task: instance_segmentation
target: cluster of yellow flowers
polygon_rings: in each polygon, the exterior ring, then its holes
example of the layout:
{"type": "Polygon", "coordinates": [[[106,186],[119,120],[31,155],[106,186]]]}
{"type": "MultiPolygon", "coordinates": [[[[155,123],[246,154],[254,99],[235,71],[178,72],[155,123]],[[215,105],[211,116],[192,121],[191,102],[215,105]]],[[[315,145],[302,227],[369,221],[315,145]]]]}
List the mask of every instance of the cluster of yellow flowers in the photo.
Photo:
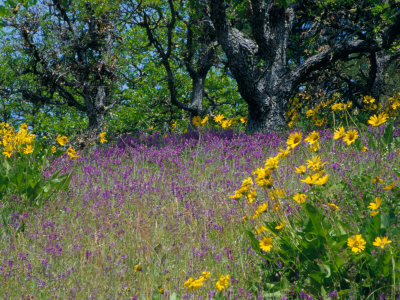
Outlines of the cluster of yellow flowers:
{"type": "MultiPolygon", "coordinates": [[[[220,114],[219,114],[215,116],[214,115],[213,120],[223,128],[225,129],[230,127],[238,123],[238,119],[244,125],[247,121],[247,116],[243,117],[237,118],[226,119],[224,115],[220,114]]],[[[208,115],[202,119],[200,116],[194,116],[192,120],[193,125],[197,127],[201,127],[205,125],[209,119],[208,115]]],[[[173,124],[172,125],[174,131],[176,128],[176,123],[175,123],[173,124]]]]}
{"type": "Polygon", "coordinates": [[[332,105],[331,107],[332,111],[341,111],[346,110],[350,108],[351,108],[353,103],[350,101],[349,100],[346,104],[344,103],[338,102],[332,105]]]}
{"type": "Polygon", "coordinates": [[[376,101],[373,97],[366,95],[368,96],[364,96],[363,101],[364,105],[365,103],[363,110],[366,111],[373,111],[378,109],[379,111],[382,107],[382,106],[379,102],[378,106],[375,102],[376,101]]]}
{"type": "Polygon", "coordinates": [[[376,114],[370,117],[369,121],[368,119],[368,124],[373,125],[371,126],[377,127],[383,124],[388,120],[389,116],[384,112],[381,113],[377,115],[376,114]]]}
{"type": "Polygon", "coordinates": [[[216,284],[216,288],[221,292],[224,288],[225,290],[229,285],[230,276],[229,274],[227,275],[221,275],[219,279],[216,284]]]}
{"type": "Polygon", "coordinates": [[[310,147],[308,148],[312,151],[317,152],[319,151],[319,141],[320,137],[319,132],[315,131],[313,131],[303,140],[308,143],[310,147]]]}
{"type": "Polygon", "coordinates": [[[203,283],[211,276],[210,272],[206,271],[203,271],[201,276],[197,279],[195,279],[192,277],[189,278],[184,284],[184,288],[188,289],[188,291],[191,291],[201,289],[199,288],[203,287],[203,283]]]}
{"type": "MultiPolygon", "coordinates": [[[[327,175],[324,175],[325,169],[324,171],[323,167],[326,163],[327,162],[322,162],[320,157],[318,156],[313,156],[312,160],[307,160],[307,165],[298,167],[298,169],[300,169],[303,171],[300,173],[304,174],[307,170],[311,171],[308,176],[304,179],[301,180],[301,181],[310,185],[322,185],[326,184],[327,180],[328,180],[330,175],[326,174],[327,175]]],[[[300,203],[300,202],[295,199],[294,200],[296,201],[300,203]]]]}
{"type": "Polygon", "coordinates": [[[355,141],[359,136],[358,132],[356,130],[352,129],[351,129],[346,132],[343,126],[342,126],[338,128],[334,133],[333,139],[337,140],[338,139],[344,139],[342,140],[348,144],[346,145],[350,145],[355,142],[355,141]]]}
{"type": "MultiPolygon", "coordinates": [[[[62,146],[63,146],[69,143],[69,141],[68,137],[64,136],[61,136],[59,133],[56,138],[56,141],[62,146]]],[[[75,159],[79,157],[79,156],[76,155],[76,150],[75,150],[71,147],[70,146],[67,150],[67,154],[69,155],[71,159],[75,159]]],[[[53,154],[56,150],[56,148],[54,145],[52,148],[52,149],[53,154]]]]}
{"type": "Polygon", "coordinates": [[[195,127],[200,127],[207,123],[208,119],[209,120],[208,116],[204,117],[203,120],[200,116],[197,116],[193,117],[192,121],[193,125],[197,126],[195,127]]]}
{"type": "Polygon", "coordinates": [[[299,97],[295,97],[291,99],[290,98],[288,105],[288,110],[286,114],[286,119],[288,123],[289,128],[292,128],[295,123],[299,118],[298,110],[299,112],[302,106],[302,101],[300,101],[299,97]]]}
{"type": "Polygon", "coordinates": [[[226,119],[224,115],[220,114],[213,118],[216,123],[220,125],[221,125],[221,127],[225,129],[230,127],[236,123],[236,119],[235,118],[231,119],[226,119]]]}
{"type": "Polygon", "coordinates": [[[32,145],[34,141],[36,136],[33,134],[29,133],[27,124],[21,124],[19,131],[15,132],[14,128],[8,124],[3,122],[1,124],[0,136],[1,140],[0,144],[2,145],[3,149],[3,155],[9,158],[13,155],[14,152],[18,152],[28,154],[33,153],[34,149],[32,145]]]}
{"type": "Polygon", "coordinates": [[[103,143],[108,141],[105,136],[106,136],[106,132],[103,132],[99,134],[100,142],[100,143],[104,144],[103,143]]]}
{"type": "MultiPolygon", "coordinates": [[[[366,242],[363,238],[361,234],[359,234],[348,238],[347,243],[348,247],[350,247],[352,252],[357,253],[358,253],[362,252],[365,248],[366,242]]],[[[393,242],[387,238],[389,237],[386,236],[382,237],[376,237],[373,243],[373,245],[379,248],[384,249],[384,247],[388,244],[389,244],[393,242]]]]}
{"type": "MultiPolygon", "coordinates": [[[[328,107],[333,103],[337,101],[338,95],[334,95],[333,97],[324,101],[319,102],[315,107],[306,111],[306,116],[307,118],[311,118],[315,126],[320,127],[327,123],[328,119],[325,117],[320,117],[319,114],[320,110],[324,109],[328,107]]],[[[352,102],[347,102],[347,104],[337,103],[336,103],[332,105],[332,109],[339,110],[343,110],[348,108],[352,106],[352,102]]]]}
{"type": "Polygon", "coordinates": [[[399,116],[399,112],[398,109],[400,106],[400,92],[398,92],[396,96],[388,98],[387,104],[384,111],[391,117],[395,117],[399,116]]]}

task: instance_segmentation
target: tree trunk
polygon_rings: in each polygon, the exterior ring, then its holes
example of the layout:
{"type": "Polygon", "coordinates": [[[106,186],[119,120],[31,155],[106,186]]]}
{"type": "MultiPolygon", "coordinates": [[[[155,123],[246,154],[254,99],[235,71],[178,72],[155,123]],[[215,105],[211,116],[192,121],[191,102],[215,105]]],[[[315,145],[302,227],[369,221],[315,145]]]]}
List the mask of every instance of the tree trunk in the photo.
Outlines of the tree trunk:
{"type": "Polygon", "coordinates": [[[102,129],[105,123],[105,115],[106,111],[104,103],[106,103],[106,87],[102,86],[98,86],[96,90],[88,90],[85,98],[85,105],[87,109],[86,112],[89,122],[88,131],[95,135],[99,133],[102,129]]]}
{"type": "Polygon", "coordinates": [[[246,129],[246,133],[253,133],[268,130],[279,130],[285,127],[287,123],[286,120],[286,110],[287,98],[283,96],[270,96],[264,93],[261,98],[251,102],[252,103],[256,102],[262,104],[254,105],[249,103],[248,108],[248,121],[246,129]]]}

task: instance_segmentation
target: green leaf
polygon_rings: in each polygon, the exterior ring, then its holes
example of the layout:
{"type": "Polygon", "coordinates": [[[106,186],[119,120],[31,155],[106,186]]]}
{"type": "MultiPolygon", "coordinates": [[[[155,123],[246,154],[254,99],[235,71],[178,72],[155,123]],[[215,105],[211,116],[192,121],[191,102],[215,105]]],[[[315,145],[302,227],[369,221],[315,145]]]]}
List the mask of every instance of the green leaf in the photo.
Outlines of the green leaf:
{"type": "Polygon", "coordinates": [[[384,133],[382,137],[382,139],[385,145],[388,146],[392,143],[393,139],[394,128],[393,124],[394,120],[393,118],[387,125],[385,128],[384,133]]]}
{"type": "Polygon", "coordinates": [[[312,205],[310,203],[306,203],[303,207],[309,216],[312,224],[313,230],[314,233],[322,237],[324,237],[326,236],[324,230],[322,226],[322,222],[320,214],[316,208],[312,205]]]}

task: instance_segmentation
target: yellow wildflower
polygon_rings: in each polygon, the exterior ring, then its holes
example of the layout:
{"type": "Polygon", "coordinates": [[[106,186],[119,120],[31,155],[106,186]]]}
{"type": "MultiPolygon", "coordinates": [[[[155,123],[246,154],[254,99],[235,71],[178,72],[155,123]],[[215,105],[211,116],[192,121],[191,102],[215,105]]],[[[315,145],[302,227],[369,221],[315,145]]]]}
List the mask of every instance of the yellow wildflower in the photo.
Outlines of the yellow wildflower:
{"type": "Polygon", "coordinates": [[[325,185],[328,180],[330,176],[331,175],[326,174],[326,175],[322,177],[321,175],[314,183],[316,185],[325,185]]]}
{"type": "Polygon", "coordinates": [[[391,182],[393,183],[384,187],[385,190],[392,190],[395,186],[395,182],[391,182]]]}
{"type": "Polygon", "coordinates": [[[376,197],[375,200],[375,202],[370,202],[368,208],[370,208],[372,210],[377,210],[379,208],[382,201],[383,200],[379,197],[376,197]]]}
{"type": "Polygon", "coordinates": [[[320,157],[321,156],[313,156],[312,160],[307,160],[307,167],[311,169],[313,171],[318,171],[327,163],[322,161],[320,157]]]}
{"type": "Polygon", "coordinates": [[[307,167],[303,165],[302,166],[296,167],[295,173],[297,173],[301,175],[304,174],[307,169],[307,167]]]}
{"type": "Polygon", "coordinates": [[[301,143],[302,139],[302,133],[300,132],[295,132],[290,134],[287,140],[287,144],[290,148],[294,149],[295,148],[301,143]]]}
{"type": "Polygon", "coordinates": [[[303,193],[296,193],[293,197],[293,201],[294,199],[297,203],[301,204],[306,202],[306,199],[307,195],[303,193]]]}
{"type": "Polygon", "coordinates": [[[221,123],[222,121],[225,117],[221,114],[218,115],[213,118],[216,123],[221,123]]]}
{"type": "Polygon", "coordinates": [[[389,117],[385,112],[383,112],[377,115],[376,114],[370,117],[369,121],[368,119],[368,124],[369,124],[375,127],[379,126],[386,122],[389,117]]]}
{"type": "Polygon", "coordinates": [[[338,206],[333,203],[330,203],[328,204],[332,209],[333,210],[335,211],[338,210],[338,206]]]}
{"type": "Polygon", "coordinates": [[[318,141],[320,137],[319,132],[315,131],[311,132],[305,139],[305,141],[309,143],[311,145],[317,142],[318,142],[318,141]]]}
{"type": "Polygon", "coordinates": [[[192,120],[193,125],[196,125],[194,126],[199,127],[201,124],[201,117],[199,116],[194,116],[192,120]]]}
{"type": "Polygon", "coordinates": [[[134,266],[134,273],[139,272],[137,271],[142,271],[142,266],[139,264],[138,264],[134,266]]]}
{"type": "Polygon", "coordinates": [[[232,121],[230,120],[223,120],[221,124],[222,128],[228,128],[232,125],[232,121]]]}
{"type": "Polygon", "coordinates": [[[240,118],[240,122],[243,124],[247,122],[248,118],[249,117],[245,116],[240,118]]]}
{"type": "Polygon", "coordinates": [[[242,193],[238,190],[233,193],[235,194],[228,197],[236,200],[237,200],[241,198],[242,197],[242,193]]]}
{"type": "Polygon", "coordinates": [[[257,197],[257,193],[255,189],[253,188],[249,190],[247,194],[247,199],[249,204],[253,203],[253,202],[256,198],[257,197]]]}
{"type": "Polygon", "coordinates": [[[288,147],[286,148],[288,149],[280,149],[279,153],[278,153],[277,157],[282,158],[284,158],[290,155],[290,149],[292,148],[288,147]]]}
{"type": "Polygon", "coordinates": [[[344,141],[349,145],[355,142],[355,141],[358,137],[359,136],[357,131],[355,130],[348,130],[343,138],[343,142],[344,141]]]}
{"type": "Polygon", "coordinates": [[[346,133],[344,127],[342,126],[338,128],[334,133],[333,139],[339,139],[344,137],[346,133]]]}
{"type": "Polygon", "coordinates": [[[69,142],[67,137],[65,136],[61,136],[59,133],[58,136],[56,138],[57,142],[62,146],[63,146],[69,142]]]}
{"type": "Polygon", "coordinates": [[[201,276],[205,279],[207,280],[211,275],[212,274],[208,271],[203,271],[201,276]]]}
{"type": "Polygon", "coordinates": [[[74,159],[79,157],[80,156],[76,156],[76,150],[72,149],[74,148],[69,147],[67,150],[67,152],[71,159],[74,159]]]}
{"type": "Polygon", "coordinates": [[[271,251],[272,247],[272,241],[273,241],[271,237],[267,236],[265,236],[259,243],[260,248],[265,252],[267,252],[271,251]]]}
{"type": "Polygon", "coordinates": [[[279,225],[274,228],[278,230],[279,230],[283,228],[286,223],[284,222],[286,221],[282,221],[279,225]]]}
{"type": "Polygon", "coordinates": [[[358,253],[364,250],[365,248],[366,241],[363,238],[361,234],[360,234],[348,238],[347,244],[351,249],[354,253],[358,253]]]}
{"type": "Polygon", "coordinates": [[[25,154],[29,154],[33,152],[34,150],[32,146],[31,145],[27,145],[29,146],[25,146],[27,147],[25,148],[23,153],[25,154]]]}
{"type": "Polygon", "coordinates": [[[345,105],[341,103],[336,103],[332,105],[331,108],[333,111],[339,110],[340,111],[344,109],[345,107],[345,105]]]}
{"type": "Polygon", "coordinates": [[[2,154],[7,157],[10,158],[13,153],[13,148],[11,144],[7,144],[4,148],[4,152],[2,154]]]}
{"type": "Polygon", "coordinates": [[[204,125],[209,119],[208,115],[207,117],[206,115],[201,121],[201,125],[204,125]]]}
{"type": "Polygon", "coordinates": [[[379,178],[381,177],[375,176],[376,177],[372,178],[371,182],[374,183],[378,183],[376,182],[383,183],[383,179],[379,178]]]}
{"type": "Polygon", "coordinates": [[[385,245],[392,243],[392,241],[387,239],[389,238],[386,236],[382,238],[378,237],[376,237],[375,241],[373,243],[374,246],[379,247],[382,249],[384,249],[385,245]]]}
{"type": "Polygon", "coordinates": [[[369,214],[373,217],[375,217],[379,212],[379,210],[374,210],[376,211],[373,211],[369,214]]]}
{"type": "Polygon", "coordinates": [[[103,143],[108,141],[105,136],[106,136],[106,132],[103,132],[99,134],[100,139],[100,143],[102,143],[103,145],[103,143]]]}
{"type": "Polygon", "coordinates": [[[259,234],[265,231],[270,231],[263,225],[260,227],[255,229],[255,231],[258,235],[259,234]]]}
{"type": "Polygon", "coordinates": [[[277,169],[279,162],[279,157],[270,157],[270,159],[269,157],[265,163],[265,168],[270,170],[274,170],[277,169]]]}
{"type": "Polygon", "coordinates": [[[215,286],[218,290],[220,292],[225,289],[228,288],[229,284],[230,276],[229,274],[224,276],[222,275],[221,275],[215,286]]]}
{"type": "Polygon", "coordinates": [[[369,96],[364,96],[363,102],[367,104],[371,104],[375,102],[375,99],[373,97],[369,96]]]}
{"type": "Polygon", "coordinates": [[[254,184],[252,178],[250,177],[244,180],[243,181],[241,187],[238,191],[242,193],[248,192],[248,191],[253,184],[254,184]]]}

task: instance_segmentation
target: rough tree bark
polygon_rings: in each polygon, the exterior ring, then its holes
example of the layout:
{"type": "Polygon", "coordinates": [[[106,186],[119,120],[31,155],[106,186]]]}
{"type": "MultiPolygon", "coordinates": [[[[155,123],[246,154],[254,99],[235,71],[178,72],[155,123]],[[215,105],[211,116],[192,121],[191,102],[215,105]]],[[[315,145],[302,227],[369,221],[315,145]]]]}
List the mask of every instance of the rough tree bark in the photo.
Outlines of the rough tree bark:
{"type": "MultiPolygon", "coordinates": [[[[375,40],[354,38],[337,41],[335,45],[323,49],[318,53],[307,58],[301,64],[294,68],[289,68],[287,56],[289,38],[291,33],[298,3],[292,3],[286,8],[277,5],[275,1],[253,0],[249,1],[250,12],[251,38],[232,26],[227,16],[226,10],[227,6],[224,0],[209,0],[210,14],[216,33],[218,41],[227,56],[230,70],[237,82],[240,94],[248,104],[248,119],[247,132],[254,132],[272,129],[279,129],[286,126],[286,108],[288,99],[298,88],[301,83],[314,71],[319,70],[337,60],[346,58],[349,54],[359,52],[367,53],[380,51],[383,47],[375,40]]],[[[383,44],[391,45],[393,35],[399,32],[390,29],[383,44]]],[[[391,28],[400,26],[397,19],[391,28]]]]}

